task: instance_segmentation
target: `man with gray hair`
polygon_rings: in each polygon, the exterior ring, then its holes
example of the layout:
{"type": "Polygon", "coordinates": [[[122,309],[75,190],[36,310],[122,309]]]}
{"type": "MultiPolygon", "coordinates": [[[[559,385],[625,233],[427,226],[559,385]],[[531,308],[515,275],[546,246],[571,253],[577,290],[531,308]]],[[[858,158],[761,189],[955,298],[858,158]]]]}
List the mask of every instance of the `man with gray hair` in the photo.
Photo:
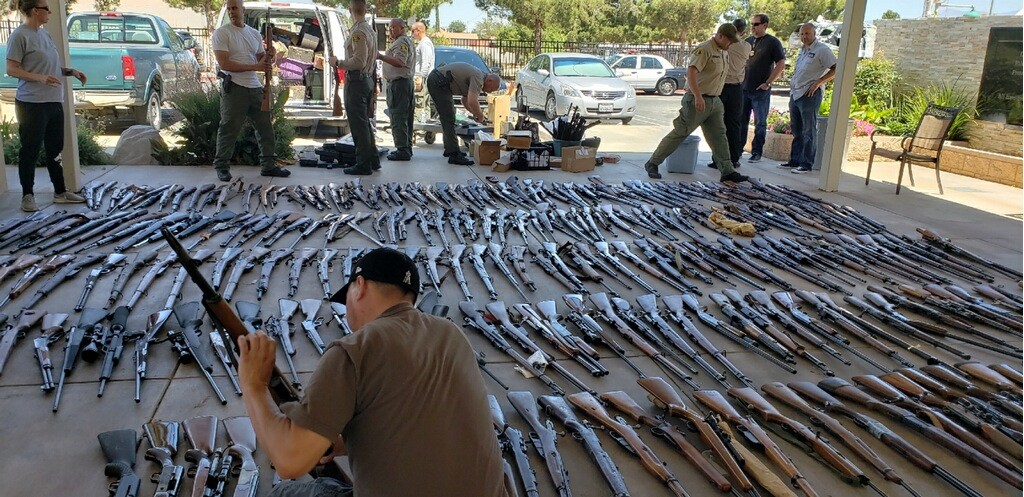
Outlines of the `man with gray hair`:
{"type": "Polygon", "coordinates": [[[392,136],[397,150],[388,154],[387,159],[394,161],[409,161],[412,157],[412,144],[411,135],[413,124],[414,95],[412,73],[415,62],[415,51],[412,39],[405,34],[405,21],[395,18],[390,21],[389,32],[393,41],[386,52],[378,57],[384,64],[382,73],[387,83],[386,100],[390,118],[392,136]]]}
{"type": "Polygon", "coordinates": [[[815,26],[810,23],[804,23],[800,28],[801,49],[797,57],[793,74],[790,83],[790,114],[793,139],[789,163],[779,166],[793,168],[792,172],[796,174],[811,172],[815,157],[816,119],[823,98],[824,86],[835,77],[837,60],[830,47],[817,40],[815,26]]]}

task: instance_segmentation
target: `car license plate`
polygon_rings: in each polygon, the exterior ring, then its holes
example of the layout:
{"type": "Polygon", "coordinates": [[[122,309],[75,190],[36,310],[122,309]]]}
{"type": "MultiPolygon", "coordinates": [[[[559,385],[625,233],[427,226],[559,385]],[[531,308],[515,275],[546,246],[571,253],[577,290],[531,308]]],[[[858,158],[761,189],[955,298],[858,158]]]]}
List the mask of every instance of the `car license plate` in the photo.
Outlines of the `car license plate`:
{"type": "Polygon", "coordinates": [[[598,106],[598,112],[603,113],[609,113],[613,112],[613,105],[610,103],[599,103],[598,106]]]}

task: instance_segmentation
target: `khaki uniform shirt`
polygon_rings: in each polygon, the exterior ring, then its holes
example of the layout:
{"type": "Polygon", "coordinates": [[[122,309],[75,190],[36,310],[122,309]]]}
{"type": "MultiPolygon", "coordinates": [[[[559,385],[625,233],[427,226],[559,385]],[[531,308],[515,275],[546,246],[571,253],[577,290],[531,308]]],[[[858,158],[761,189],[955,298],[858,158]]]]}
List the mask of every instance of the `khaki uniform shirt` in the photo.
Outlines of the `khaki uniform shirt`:
{"type": "Polygon", "coordinates": [[[506,497],[503,481],[503,465],[492,424],[486,389],[472,347],[463,332],[450,321],[418,311],[406,302],[385,310],[376,320],[329,345],[307,385],[302,400],[280,406],[291,421],[334,442],[340,432],[349,454],[356,495],[379,497],[506,497]]]}
{"type": "Polygon", "coordinates": [[[437,69],[443,73],[450,73],[452,78],[450,86],[453,95],[458,95],[466,98],[470,92],[478,94],[483,94],[483,85],[485,76],[484,72],[468,63],[458,62],[453,62],[437,69]]]}
{"type": "Polygon", "coordinates": [[[415,50],[413,41],[409,36],[403,35],[392,42],[385,55],[401,60],[405,65],[405,67],[397,67],[384,62],[382,67],[383,77],[389,81],[402,78],[408,78],[412,76],[415,62],[415,50]]]}
{"type": "Polygon", "coordinates": [[[742,83],[745,75],[745,67],[751,51],[751,45],[745,41],[731,44],[727,52],[728,53],[727,72],[725,82],[727,84],[738,84],[742,83]]]}
{"type": "Polygon", "coordinates": [[[345,44],[347,58],[339,61],[339,65],[346,70],[363,72],[369,74],[373,74],[376,66],[377,41],[376,34],[365,19],[356,23],[352,28],[345,44]]]}
{"type": "Polygon", "coordinates": [[[707,96],[716,96],[720,95],[725,82],[727,67],[727,52],[720,49],[712,38],[696,46],[691,56],[689,66],[695,67],[698,72],[697,83],[701,94],[707,96]]]}

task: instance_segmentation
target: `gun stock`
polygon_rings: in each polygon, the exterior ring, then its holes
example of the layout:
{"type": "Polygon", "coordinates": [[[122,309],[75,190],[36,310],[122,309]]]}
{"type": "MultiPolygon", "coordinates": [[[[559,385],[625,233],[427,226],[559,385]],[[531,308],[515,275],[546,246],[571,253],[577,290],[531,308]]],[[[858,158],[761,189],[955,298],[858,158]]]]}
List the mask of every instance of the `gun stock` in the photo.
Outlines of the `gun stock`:
{"type": "Polygon", "coordinates": [[[138,440],[137,432],[133,429],[126,429],[100,433],[97,437],[107,461],[104,471],[105,475],[117,479],[114,497],[137,497],[141,486],[141,480],[133,471],[135,463],[138,440]]]}

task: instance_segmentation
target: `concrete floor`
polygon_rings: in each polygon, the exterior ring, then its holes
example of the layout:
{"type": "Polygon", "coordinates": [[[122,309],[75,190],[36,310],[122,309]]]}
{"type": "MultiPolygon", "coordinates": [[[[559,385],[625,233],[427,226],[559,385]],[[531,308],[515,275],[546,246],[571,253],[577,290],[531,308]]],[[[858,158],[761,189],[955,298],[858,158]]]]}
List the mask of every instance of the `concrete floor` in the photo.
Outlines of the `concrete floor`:
{"type": "MultiPolygon", "coordinates": [[[[127,351],[102,399],[95,398],[99,365],[81,363],[65,387],[60,412],[51,414],[52,395],[39,392],[39,372],[31,352],[31,333],[16,346],[0,380],[0,496],[102,495],[109,481],[103,474],[104,459],[94,436],[102,431],[135,428],[152,419],[180,420],[199,415],[242,416],[245,409],[218,365],[215,379],[230,401],[221,407],[194,365],[179,365],[166,343],[151,347],[149,379],[144,383],[141,404],[132,401],[134,365],[127,351]]],[[[817,192],[817,175],[795,176],[767,161],[744,165],[740,171],[768,182],[781,183],[840,204],[849,205],[893,230],[916,238],[916,227],[927,227],[978,253],[1019,270],[1022,264],[1021,190],[945,174],[946,196],[936,196],[927,173],[920,175],[918,184],[894,196],[895,167],[876,167],[875,180],[866,188],[855,164],[847,165],[839,193],[817,192]]],[[[505,179],[513,173],[491,173],[489,168],[448,166],[440,157],[440,144],[417,148],[412,163],[385,163],[382,172],[362,179],[364,184],[382,182],[461,182],[490,175],[505,179]]],[[[621,163],[603,165],[593,172],[609,182],[643,178],[644,153],[661,135],[640,126],[617,126],[598,133],[605,139],[601,151],[622,155],[621,163]]],[[[85,180],[156,185],[171,182],[192,185],[217,182],[211,167],[85,167],[85,180]]],[[[887,425],[939,460],[941,465],[986,496],[1021,495],[1019,491],[939,450],[923,438],[887,421],[887,425]]],[[[791,375],[741,349],[710,330],[698,325],[755,382],[823,379],[822,373],[801,360],[797,374],[791,375]]],[[[612,374],[594,379],[569,359],[560,361],[599,392],[623,390],[652,414],[657,411],[634,381],[638,375],[604,349],[601,360],[612,374]]],[[[558,443],[568,470],[574,496],[609,495],[608,489],[579,443],[562,436],[558,443]]],[[[821,496],[875,496],[871,490],[843,483],[825,467],[788,442],[778,441],[821,496]]],[[[669,491],[605,433],[598,436],[621,470],[633,496],[669,496],[669,491]]],[[[949,486],[913,466],[858,428],[854,430],[922,495],[956,495],[949,486]]],[[[715,495],[716,491],[677,453],[646,430],[637,429],[692,496],[715,495]]],[[[508,360],[475,332],[466,329],[473,346],[486,354],[492,371],[513,389],[528,389],[536,395],[548,394],[544,386],[515,372],[508,360]]],[[[129,330],[144,328],[146,316],[162,307],[173,276],[163,275],[129,317],[129,330]]],[[[80,293],[87,270],[44,300],[47,311],[72,313],[71,324],[79,318],[71,310],[80,293]]],[[[294,168],[292,177],[273,183],[312,185],[347,181],[341,171],[294,168]]],[[[529,269],[539,287],[532,300],[561,299],[562,289],[533,264],[529,269]]],[[[300,330],[293,339],[298,351],[296,366],[305,375],[315,367],[317,355],[300,330]]],[[[262,315],[277,314],[275,300],[286,295],[285,268],[276,268],[262,315]]],[[[854,356],[849,367],[822,353],[818,354],[843,378],[875,371],[854,356]]],[[[504,392],[494,381],[484,379],[491,392],[498,396],[508,421],[526,433],[527,426],[504,398],[504,392]]],[[[694,175],[666,175],[668,181],[716,181],[717,173],[702,166],[710,157],[705,150],[694,175]]],[[[149,442],[143,441],[135,469],[145,481],[141,495],[152,495],[154,485],[146,478],[159,467],[141,457],[149,442]]],[[[314,269],[305,270],[296,299],[322,297],[314,269]]],[[[865,463],[850,456],[888,496],[908,495],[905,490],[883,479],[865,463]]],[[[0,194],[0,219],[18,217],[19,193],[0,194]]],[[[532,452],[531,459],[543,495],[555,495],[542,459],[532,452]]],[[[39,171],[37,200],[47,212],[75,207],[50,205],[49,182],[39,171]]],[[[585,176],[554,171],[517,176],[547,181],[585,181],[585,176]]],[[[456,305],[461,294],[453,280],[443,283],[444,302],[453,308],[451,318],[461,321],[456,305]]],[[[627,345],[628,356],[650,375],[668,376],[636,349],[627,345]]],[[[251,272],[242,280],[234,300],[255,300],[255,275],[251,272]]],[[[108,294],[114,275],[100,279],[88,303],[98,306],[108,294]]],[[[964,349],[983,362],[1021,363],[967,345],[964,349]]],[[[262,468],[260,496],[270,492],[272,470],[261,452],[256,457],[262,468]]],[[[488,266],[500,293],[510,306],[517,298],[495,268],[488,266]]],[[[245,183],[269,183],[254,168],[236,167],[232,173],[245,176],[245,183]]],[[[371,245],[354,232],[334,244],[339,247],[371,245]]],[[[463,264],[474,295],[487,295],[468,264],[463,264]]],[[[325,323],[320,330],[326,340],[340,336],[324,311],[325,323]]],[[[182,302],[200,298],[195,286],[185,284],[182,302]]],[[[425,244],[416,226],[409,226],[409,243],[425,244]]],[[[50,347],[57,369],[63,361],[60,343],[50,347]]],[[[694,377],[705,388],[718,386],[703,373],[694,377]]],[[[1019,284],[1004,277],[997,282],[1019,293],[1019,284]]],[[[12,313],[27,297],[22,295],[3,310],[12,313]]],[[[187,443],[182,439],[175,462],[182,464],[187,443]]],[[[637,294],[611,283],[628,301],[637,294]]],[[[18,185],[15,169],[6,170],[10,185],[18,185]]],[[[928,348],[936,355],[953,363],[953,356],[928,348]]],[[[806,418],[784,407],[782,411],[806,423],[806,418]]],[[[886,364],[892,364],[869,349],[864,352],[886,364]]],[[[126,288],[133,291],[141,276],[136,275],[126,288]]],[[[341,285],[338,268],[332,277],[336,288],[341,285]]],[[[568,383],[553,373],[554,380],[569,390],[568,383]]],[[[670,287],[658,281],[659,290],[672,294],[670,287]]],[[[700,284],[705,295],[718,287],[700,284]]],[[[238,197],[227,208],[241,209],[238,197]]],[[[780,273],[790,281],[803,282],[790,274],[780,273]]],[[[193,481],[184,479],[182,496],[193,481]]],[[[217,445],[227,442],[222,429],[217,445]]],[[[739,291],[752,290],[740,282],[739,291]]],[[[276,245],[287,246],[291,236],[276,245]]],[[[298,209],[283,203],[277,208],[298,209]]]]}

